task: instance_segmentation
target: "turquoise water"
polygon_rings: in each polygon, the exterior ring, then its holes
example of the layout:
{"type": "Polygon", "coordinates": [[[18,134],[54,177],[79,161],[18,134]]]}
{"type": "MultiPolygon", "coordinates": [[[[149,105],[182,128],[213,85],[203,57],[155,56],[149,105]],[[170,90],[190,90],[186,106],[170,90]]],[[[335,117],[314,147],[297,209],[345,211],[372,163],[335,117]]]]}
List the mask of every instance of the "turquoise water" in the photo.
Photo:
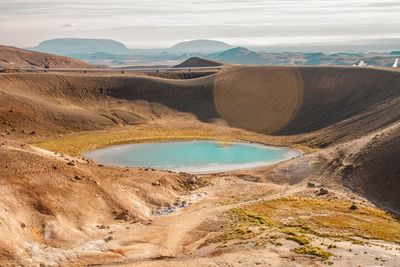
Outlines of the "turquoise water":
{"type": "Polygon", "coordinates": [[[194,173],[210,173],[228,171],[265,166],[281,161],[296,157],[301,154],[297,150],[246,143],[233,142],[228,145],[222,145],[215,141],[179,141],[175,142],[167,142],[149,143],[118,145],[104,148],[92,151],[85,154],[86,157],[93,159],[103,164],[129,167],[149,167],[157,169],[194,173]]]}

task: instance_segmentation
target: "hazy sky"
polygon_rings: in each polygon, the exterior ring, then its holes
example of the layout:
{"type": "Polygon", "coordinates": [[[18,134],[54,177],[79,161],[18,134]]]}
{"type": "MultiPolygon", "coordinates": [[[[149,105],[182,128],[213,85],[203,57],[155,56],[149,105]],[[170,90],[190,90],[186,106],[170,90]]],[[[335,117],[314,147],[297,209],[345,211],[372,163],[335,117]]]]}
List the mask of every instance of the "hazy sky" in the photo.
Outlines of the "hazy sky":
{"type": "Polygon", "coordinates": [[[32,46],[46,39],[65,37],[107,38],[121,41],[129,47],[165,47],[184,40],[209,38],[224,41],[234,45],[252,45],[285,44],[386,38],[400,37],[400,0],[241,0],[235,1],[217,0],[52,0],[0,0],[0,43],[22,47],[32,46]]]}

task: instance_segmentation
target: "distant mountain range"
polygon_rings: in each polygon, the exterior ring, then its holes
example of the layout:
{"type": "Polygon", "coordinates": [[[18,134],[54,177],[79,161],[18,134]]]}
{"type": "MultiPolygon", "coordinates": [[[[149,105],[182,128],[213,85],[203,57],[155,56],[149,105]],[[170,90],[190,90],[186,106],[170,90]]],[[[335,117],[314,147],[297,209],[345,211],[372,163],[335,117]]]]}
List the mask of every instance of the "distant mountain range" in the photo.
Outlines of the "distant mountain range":
{"type": "MultiPolygon", "coordinates": [[[[264,50],[272,49],[267,47],[250,49],[243,47],[234,47],[223,42],[211,40],[196,40],[179,43],[169,48],[161,49],[131,49],[127,47],[122,43],[113,40],[101,39],[89,39],[68,38],[64,39],[56,39],[44,41],[37,46],[29,49],[35,51],[44,52],[76,58],[94,64],[99,64],[119,67],[141,65],[175,65],[192,57],[198,57],[214,61],[235,64],[270,65],[358,65],[362,62],[369,65],[392,67],[396,58],[400,56],[400,52],[396,51],[380,52],[349,52],[333,53],[311,52],[268,52],[264,50]]],[[[394,47],[395,41],[391,40],[390,42],[380,42],[379,45],[385,45],[390,44],[394,47]]],[[[359,45],[366,45],[362,43],[359,45]]]]}
{"type": "Polygon", "coordinates": [[[94,54],[101,53],[119,55],[135,55],[139,53],[145,53],[143,54],[154,53],[154,54],[161,53],[177,54],[194,53],[210,53],[227,50],[233,47],[223,42],[211,40],[195,40],[178,43],[169,48],[161,49],[128,49],[123,43],[108,39],[91,39],[69,38],[60,38],[56,39],[48,40],[42,42],[37,46],[30,48],[30,50],[41,52],[45,52],[66,55],[77,54],[94,54]]]}
{"type": "Polygon", "coordinates": [[[392,67],[396,59],[400,56],[397,52],[385,53],[341,53],[327,54],[319,52],[315,53],[292,52],[272,53],[257,51],[252,51],[246,48],[239,47],[220,52],[207,55],[207,59],[228,63],[237,64],[269,65],[349,65],[347,66],[359,65],[361,61],[366,65],[388,67],[392,67]]]}

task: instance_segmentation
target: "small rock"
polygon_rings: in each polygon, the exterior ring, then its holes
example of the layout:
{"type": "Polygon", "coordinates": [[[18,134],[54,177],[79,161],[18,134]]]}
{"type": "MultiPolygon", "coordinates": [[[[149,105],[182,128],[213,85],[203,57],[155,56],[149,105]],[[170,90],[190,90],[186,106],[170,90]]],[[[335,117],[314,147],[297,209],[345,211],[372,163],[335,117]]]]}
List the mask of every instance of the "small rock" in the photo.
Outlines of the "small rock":
{"type": "Polygon", "coordinates": [[[126,211],[121,212],[115,216],[115,219],[118,220],[129,221],[130,219],[130,215],[128,210],[124,210],[126,211]]]}
{"type": "Polygon", "coordinates": [[[318,196],[325,195],[329,193],[328,190],[327,190],[323,188],[319,188],[321,189],[317,192],[316,196],[318,196]]]}
{"type": "Polygon", "coordinates": [[[66,164],[70,166],[75,166],[75,163],[71,161],[70,161],[66,164]]]}
{"type": "Polygon", "coordinates": [[[20,227],[21,225],[21,228],[25,229],[23,228],[26,228],[26,224],[25,223],[21,223],[20,227]]]}
{"type": "Polygon", "coordinates": [[[139,222],[140,221],[136,218],[134,218],[130,223],[130,224],[134,224],[139,222]]]}
{"type": "Polygon", "coordinates": [[[32,131],[28,134],[33,135],[37,134],[36,133],[35,131],[32,131]]]}
{"type": "Polygon", "coordinates": [[[110,236],[106,238],[103,240],[106,242],[108,242],[113,240],[113,237],[110,236]]]}
{"type": "Polygon", "coordinates": [[[307,182],[307,187],[314,188],[316,185],[312,182],[308,181],[310,182],[307,182]]]}
{"type": "Polygon", "coordinates": [[[357,205],[353,203],[350,207],[350,210],[357,210],[358,209],[357,205]]]}
{"type": "Polygon", "coordinates": [[[197,185],[193,184],[195,185],[190,185],[189,188],[190,190],[194,190],[198,188],[197,185]]]}
{"type": "Polygon", "coordinates": [[[153,184],[151,185],[156,186],[161,186],[161,183],[158,181],[156,181],[151,183],[153,184]]]}
{"type": "Polygon", "coordinates": [[[191,176],[189,180],[188,179],[189,184],[195,184],[196,183],[198,179],[197,176],[193,176],[195,175],[191,176]]]}
{"type": "Polygon", "coordinates": [[[74,178],[76,180],[82,180],[82,177],[78,175],[75,175],[74,178]]]}
{"type": "Polygon", "coordinates": [[[184,208],[188,206],[188,204],[186,200],[183,200],[180,205],[180,207],[184,208]]]}

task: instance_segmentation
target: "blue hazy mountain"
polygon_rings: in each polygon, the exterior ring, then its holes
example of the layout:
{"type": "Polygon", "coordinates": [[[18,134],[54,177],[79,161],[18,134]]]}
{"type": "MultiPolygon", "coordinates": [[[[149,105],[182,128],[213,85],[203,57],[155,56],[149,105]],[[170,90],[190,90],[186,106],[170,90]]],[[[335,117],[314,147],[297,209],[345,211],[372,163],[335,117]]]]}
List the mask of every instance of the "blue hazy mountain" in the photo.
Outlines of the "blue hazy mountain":
{"type": "Polygon", "coordinates": [[[223,42],[211,40],[191,40],[193,41],[181,42],[176,44],[167,50],[170,53],[210,53],[223,51],[232,48],[232,46],[227,44],[223,42]]]}
{"type": "Polygon", "coordinates": [[[173,54],[191,54],[202,53],[200,54],[222,51],[232,48],[233,47],[220,41],[208,40],[195,40],[178,43],[169,48],[161,49],[128,49],[123,43],[107,39],[94,39],[72,38],[60,38],[43,41],[37,46],[29,49],[31,50],[52,53],[62,55],[78,55],[99,53],[120,55],[141,54],[158,54],[162,53],[173,54]]]}
{"type": "Polygon", "coordinates": [[[37,46],[29,49],[35,51],[51,53],[61,55],[84,54],[102,53],[113,54],[129,54],[130,50],[122,43],[113,40],[105,39],[92,39],[70,38],[60,38],[56,39],[48,40],[42,42],[37,46]]]}

